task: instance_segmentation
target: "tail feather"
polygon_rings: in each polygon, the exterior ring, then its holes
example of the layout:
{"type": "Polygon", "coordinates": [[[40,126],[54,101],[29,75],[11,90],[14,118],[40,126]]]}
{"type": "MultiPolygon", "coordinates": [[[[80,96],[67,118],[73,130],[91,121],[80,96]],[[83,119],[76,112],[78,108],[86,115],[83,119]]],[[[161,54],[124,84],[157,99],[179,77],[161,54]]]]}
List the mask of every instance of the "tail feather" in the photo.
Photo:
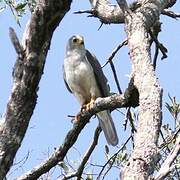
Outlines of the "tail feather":
{"type": "Polygon", "coordinates": [[[112,119],[111,115],[109,111],[101,111],[103,112],[99,112],[97,115],[98,119],[99,119],[100,127],[101,127],[103,131],[105,136],[108,143],[109,144],[113,146],[116,146],[118,143],[118,138],[116,130],[112,119]]]}

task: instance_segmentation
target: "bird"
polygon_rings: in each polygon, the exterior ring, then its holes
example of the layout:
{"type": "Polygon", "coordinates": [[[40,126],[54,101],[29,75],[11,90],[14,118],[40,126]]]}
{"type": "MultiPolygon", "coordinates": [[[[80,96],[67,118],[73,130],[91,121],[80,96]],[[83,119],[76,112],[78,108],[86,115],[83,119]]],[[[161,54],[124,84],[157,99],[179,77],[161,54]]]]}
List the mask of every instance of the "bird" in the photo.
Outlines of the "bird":
{"type": "MultiPolygon", "coordinates": [[[[96,57],[92,54],[86,49],[83,36],[79,35],[73,35],[68,41],[67,43],[64,61],[63,68],[63,76],[65,84],[68,90],[72,92],[79,102],[81,106],[81,110],[85,108],[86,110],[90,108],[98,97],[106,97],[110,95],[110,89],[105,76],[103,72],[100,64],[96,57]]],[[[110,110],[104,110],[96,114],[99,121],[99,124],[104,134],[108,144],[114,146],[118,145],[118,138],[115,126],[111,115],[110,110]]]]}

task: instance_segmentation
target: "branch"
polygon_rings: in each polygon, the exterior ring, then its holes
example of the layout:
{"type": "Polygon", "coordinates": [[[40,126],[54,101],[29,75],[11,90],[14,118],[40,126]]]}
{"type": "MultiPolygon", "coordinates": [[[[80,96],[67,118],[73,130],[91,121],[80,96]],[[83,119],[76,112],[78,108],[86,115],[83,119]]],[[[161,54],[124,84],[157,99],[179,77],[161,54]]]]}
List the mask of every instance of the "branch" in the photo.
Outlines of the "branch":
{"type": "Polygon", "coordinates": [[[81,163],[76,172],[77,173],[75,173],[63,178],[63,180],[72,179],[70,178],[77,177],[77,180],[80,180],[84,169],[85,165],[86,164],[88,160],[95,148],[98,142],[99,136],[101,132],[101,128],[98,126],[95,131],[93,141],[89,148],[85,154],[81,163]]]}
{"type": "Polygon", "coordinates": [[[176,13],[167,9],[164,9],[162,12],[162,14],[170,17],[175,19],[180,18],[180,13],[176,13]]]}
{"type": "Polygon", "coordinates": [[[130,10],[126,1],[127,0],[116,0],[120,8],[122,9],[123,13],[125,13],[129,11],[130,13],[130,10]]]}
{"type": "MultiPolygon", "coordinates": [[[[65,138],[64,142],[60,147],[56,149],[52,155],[46,160],[39,165],[35,167],[31,170],[18,178],[16,179],[19,180],[27,180],[36,179],[40,177],[43,174],[47,172],[53,167],[63,160],[66,155],[68,151],[73,145],[76,141],[80,133],[85,126],[89,121],[90,118],[97,113],[103,110],[109,109],[113,109],[131,106],[136,106],[139,104],[134,104],[135,100],[131,102],[131,98],[130,97],[126,95],[126,99],[123,95],[116,95],[118,94],[103,98],[97,98],[94,105],[93,106],[89,111],[85,111],[81,113],[79,117],[79,121],[75,123],[73,127],[67,134],[65,138]]],[[[135,102],[138,103],[138,102],[139,101],[135,102]]]]}
{"type": "MultiPolygon", "coordinates": [[[[89,14],[88,17],[93,17],[97,18],[104,24],[112,24],[110,23],[117,24],[121,24],[125,22],[125,15],[123,11],[125,10],[128,12],[133,11],[133,12],[137,10],[139,8],[144,5],[144,0],[138,1],[132,2],[134,3],[129,4],[129,8],[125,0],[117,0],[119,1],[121,5],[121,1],[123,2],[121,7],[120,9],[119,5],[115,5],[110,3],[109,0],[89,0],[90,3],[92,8],[89,10],[81,10],[74,13],[77,14],[87,13],[89,14]]],[[[168,1],[166,0],[162,8],[162,10],[170,7],[176,3],[176,0],[170,0],[168,1]]]]}
{"type": "Polygon", "coordinates": [[[162,55],[161,60],[165,59],[166,57],[167,59],[167,52],[168,52],[166,47],[161,43],[158,41],[157,36],[156,38],[150,29],[149,32],[149,33],[151,37],[155,43],[157,48],[160,49],[161,52],[163,56],[162,55]]]}
{"type": "Polygon", "coordinates": [[[174,167],[173,165],[172,167],[172,164],[175,160],[179,154],[180,152],[180,136],[179,136],[176,143],[174,147],[171,151],[169,155],[167,157],[163,164],[162,164],[160,169],[155,178],[155,180],[161,180],[165,179],[166,176],[171,172],[174,167]]]}
{"type": "Polygon", "coordinates": [[[19,148],[26,132],[28,125],[34,109],[36,105],[37,97],[38,86],[42,75],[47,54],[50,44],[53,33],[56,28],[70,8],[71,0],[68,1],[52,0],[48,2],[48,4],[46,0],[41,0],[36,6],[32,15],[27,25],[23,38],[23,45],[22,47],[17,38],[13,29],[10,29],[10,36],[13,44],[18,54],[18,57],[13,70],[13,81],[12,90],[7,106],[4,119],[0,126],[0,179],[4,178],[9,170],[12,164],[17,151],[19,148]]]}
{"type": "Polygon", "coordinates": [[[124,14],[122,10],[120,9],[118,5],[113,5],[107,0],[100,0],[92,1],[94,0],[89,0],[92,7],[92,9],[90,10],[83,10],[75,12],[75,14],[79,14],[86,13],[90,14],[89,17],[95,17],[99,18],[102,23],[106,24],[115,23],[115,24],[124,23],[124,14]]]}
{"type": "Polygon", "coordinates": [[[123,42],[119,44],[116,48],[114,48],[111,54],[104,65],[102,65],[102,69],[103,68],[109,63],[112,61],[116,54],[120,49],[122,47],[126,45],[127,45],[127,40],[124,40],[123,42]]]}
{"type": "Polygon", "coordinates": [[[117,87],[119,94],[122,94],[122,90],[121,90],[119,82],[115,68],[115,67],[112,61],[110,61],[110,64],[113,74],[117,87]]]}
{"type": "Polygon", "coordinates": [[[103,166],[100,172],[99,173],[98,178],[97,176],[97,180],[99,180],[105,168],[108,164],[111,164],[108,170],[105,174],[104,177],[106,175],[113,165],[116,159],[116,158],[118,155],[125,147],[131,138],[131,135],[126,141],[116,153],[111,156],[108,160],[103,166]],[[112,161],[111,163],[109,162],[112,161]]]}
{"type": "Polygon", "coordinates": [[[107,61],[102,67],[102,68],[105,67],[109,62],[111,67],[111,68],[113,72],[114,77],[117,87],[117,88],[119,92],[119,94],[122,94],[122,90],[121,90],[120,86],[116,72],[114,65],[112,61],[114,57],[119,50],[119,49],[125,45],[127,45],[127,40],[124,41],[115,48],[111,54],[107,61]]]}
{"type": "Polygon", "coordinates": [[[24,52],[23,47],[22,47],[16,34],[14,29],[10,27],[9,30],[9,35],[12,43],[15,49],[18,56],[19,57],[23,58],[24,54],[24,52]]]}

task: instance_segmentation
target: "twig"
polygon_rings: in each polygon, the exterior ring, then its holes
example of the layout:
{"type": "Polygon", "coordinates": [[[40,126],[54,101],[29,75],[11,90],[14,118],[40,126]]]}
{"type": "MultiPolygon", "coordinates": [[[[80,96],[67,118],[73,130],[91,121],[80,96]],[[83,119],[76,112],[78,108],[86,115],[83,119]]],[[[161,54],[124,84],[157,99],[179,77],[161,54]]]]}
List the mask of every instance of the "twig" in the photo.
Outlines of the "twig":
{"type": "Polygon", "coordinates": [[[112,60],[113,60],[114,57],[119,50],[119,49],[125,45],[127,45],[127,40],[125,40],[114,49],[106,62],[102,67],[102,68],[105,67],[109,62],[111,67],[111,68],[113,72],[113,74],[117,87],[117,88],[119,92],[119,94],[122,94],[122,90],[121,90],[118,78],[116,72],[115,67],[112,60]]]}
{"type": "MultiPolygon", "coordinates": [[[[166,150],[167,150],[169,154],[171,152],[169,147],[168,144],[172,142],[174,140],[175,140],[176,137],[180,130],[179,128],[176,133],[175,131],[175,133],[171,139],[172,140],[170,140],[167,142],[162,132],[162,130],[160,130],[160,134],[162,138],[164,143],[162,143],[164,144],[160,146],[161,149],[165,148],[163,147],[166,146],[166,150]]],[[[177,167],[175,165],[175,170],[178,177],[179,179],[180,177],[180,175],[179,175],[177,167]]]]}
{"type": "Polygon", "coordinates": [[[100,172],[96,180],[100,180],[100,177],[105,168],[109,163],[111,164],[109,168],[110,170],[111,168],[114,163],[117,156],[124,148],[131,138],[131,135],[122,146],[114,155],[110,157],[106,163],[105,163],[100,172]],[[110,163],[111,159],[113,161],[110,163]]]}
{"type": "Polygon", "coordinates": [[[88,160],[95,148],[98,142],[99,136],[101,132],[102,131],[100,127],[98,126],[95,131],[93,141],[92,143],[85,154],[81,163],[76,172],[77,173],[75,173],[63,178],[63,180],[72,179],[70,178],[77,177],[77,180],[80,180],[84,169],[85,165],[86,164],[88,160]]]}
{"type": "Polygon", "coordinates": [[[92,14],[93,13],[93,9],[89,10],[83,10],[75,11],[74,14],[80,14],[87,13],[92,14]]]}
{"type": "Polygon", "coordinates": [[[109,63],[113,60],[114,57],[121,47],[122,47],[126,45],[127,45],[127,40],[125,40],[121,43],[114,49],[106,62],[102,67],[103,68],[109,63]]]}
{"type": "Polygon", "coordinates": [[[172,167],[172,164],[179,154],[180,152],[180,135],[179,138],[178,138],[176,143],[174,147],[171,151],[170,154],[169,154],[164,162],[161,167],[155,178],[155,180],[162,180],[171,172],[174,167],[173,165],[172,167]]]}
{"type": "Polygon", "coordinates": [[[122,90],[121,90],[119,82],[115,68],[115,67],[112,60],[111,62],[110,60],[110,65],[112,70],[115,81],[120,95],[121,93],[122,95],[122,90]]]}
{"type": "Polygon", "coordinates": [[[12,43],[15,49],[18,56],[18,57],[22,57],[21,58],[24,56],[24,52],[23,48],[20,43],[15,31],[11,26],[9,29],[9,35],[12,43]]]}
{"type": "Polygon", "coordinates": [[[19,161],[14,163],[12,167],[17,167],[11,171],[7,176],[7,179],[9,177],[10,178],[13,173],[20,168],[24,169],[23,168],[23,166],[27,161],[30,155],[30,151],[28,151],[26,155],[19,161]]]}
{"type": "Polygon", "coordinates": [[[128,11],[130,11],[130,10],[126,1],[127,0],[116,0],[119,6],[122,10],[124,13],[128,11]]]}
{"type": "Polygon", "coordinates": [[[153,66],[155,70],[156,68],[158,55],[159,53],[159,49],[156,43],[155,45],[155,52],[153,60],[153,66]]]}
{"type": "Polygon", "coordinates": [[[180,13],[176,13],[167,9],[165,9],[160,13],[162,14],[170,17],[175,19],[180,18],[180,13]]]}
{"type": "Polygon", "coordinates": [[[166,55],[167,51],[166,47],[162,46],[164,45],[158,41],[157,37],[154,36],[151,30],[149,30],[149,33],[153,40],[156,44],[157,46],[160,50],[163,56],[161,58],[162,60],[166,58],[167,58],[167,53],[166,55]]]}
{"type": "Polygon", "coordinates": [[[99,136],[102,130],[99,126],[98,126],[95,131],[93,141],[89,148],[85,154],[81,163],[81,164],[78,169],[78,173],[77,180],[80,180],[81,178],[82,172],[83,174],[84,167],[88,160],[95,148],[98,143],[99,136]]]}

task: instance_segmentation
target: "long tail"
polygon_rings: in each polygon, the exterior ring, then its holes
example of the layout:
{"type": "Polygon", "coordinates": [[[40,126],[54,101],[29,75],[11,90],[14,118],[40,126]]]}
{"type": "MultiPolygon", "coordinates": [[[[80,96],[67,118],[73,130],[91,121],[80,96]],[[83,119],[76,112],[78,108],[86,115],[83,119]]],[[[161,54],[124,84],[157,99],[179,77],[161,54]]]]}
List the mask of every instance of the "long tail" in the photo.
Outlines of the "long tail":
{"type": "Polygon", "coordinates": [[[103,131],[105,136],[108,143],[109,144],[113,146],[116,146],[118,143],[118,138],[116,130],[112,119],[111,115],[109,111],[102,111],[98,113],[97,116],[99,120],[100,126],[101,127],[103,131]]]}

